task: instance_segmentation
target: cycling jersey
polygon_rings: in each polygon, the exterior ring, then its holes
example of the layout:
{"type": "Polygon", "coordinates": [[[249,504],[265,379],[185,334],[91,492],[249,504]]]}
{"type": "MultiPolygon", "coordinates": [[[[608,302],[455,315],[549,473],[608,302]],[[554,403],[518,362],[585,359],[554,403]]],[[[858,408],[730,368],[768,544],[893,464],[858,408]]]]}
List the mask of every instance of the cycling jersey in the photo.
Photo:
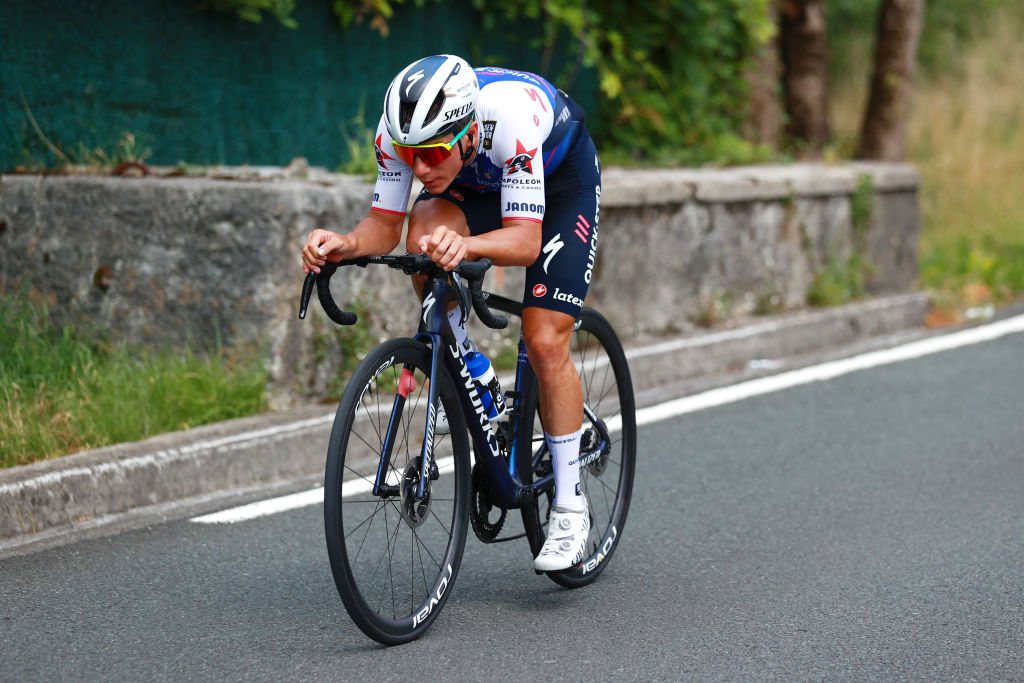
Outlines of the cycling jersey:
{"type": "MultiPolygon", "coordinates": [[[[479,191],[501,191],[501,219],[525,219],[540,222],[544,214],[544,177],[558,168],[575,139],[584,119],[582,109],[543,78],[530,73],[491,67],[475,69],[480,87],[476,118],[480,130],[476,157],[456,178],[453,184],[479,191]]],[[[411,168],[392,153],[392,141],[382,115],[375,138],[378,172],[372,208],[393,213],[405,214],[414,177],[411,168]]]]}
{"type": "MultiPolygon", "coordinates": [[[[471,234],[476,235],[499,228],[503,220],[524,219],[542,223],[542,250],[537,260],[527,268],[523,304],[578,316],[593,276],[596,255],[601,187],[599,157],[585,126],[583,110],[565,94],[540,77],[529,73],[489,67],[476,69],[480,90],[476,116],[480,129],[476,158],[460,172],[449,188],[436,195],[423,190],[416,201],[438,198],[453,202],[464,212],[471,234]]],[[[376,147],[379,170],[372,208],[398,214],[405,214],[414,176],[409,166],[391,154],[391,139],[383,119],[377,128],[376,147]]]]}

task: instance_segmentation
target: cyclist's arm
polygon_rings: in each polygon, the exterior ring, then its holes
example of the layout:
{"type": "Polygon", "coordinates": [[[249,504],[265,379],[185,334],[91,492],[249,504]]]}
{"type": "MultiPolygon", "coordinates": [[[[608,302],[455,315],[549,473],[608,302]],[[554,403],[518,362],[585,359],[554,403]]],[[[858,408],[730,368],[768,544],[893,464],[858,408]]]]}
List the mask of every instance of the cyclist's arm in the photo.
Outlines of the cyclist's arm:
{"type": "Polygon", "coordinates": [[[529,266],[535,261],[540,251],[542,233],[541,222],[527,219],[512,219],[503,221],[502,228],[477,236],[464,236],[446,226],[439,226],[431,233],[421,237],[419,243],[420,252],[426,254],[446,270],[450,270],[466,259],[472,260],[487,258],[498,266],[529,266]]]}
{"type": "Polygon", "coordinates": [[[527,219],[509,219],[502,222],[502,228],[476,236],[466,238],[467,248],[466,259],[475,260],[481,258],[488,258],[497,266],[530,266],[537,258],[541,250],[542,226],[541,222],[527,219]]]}
{"type": "Polygon", "coordinates": [[[350,233],[342,234],[320,229],[312,231],[302,251],[303,268],[307,273],[311,270],[318,273],[320,267],[328,260],[332,262],[369,255],[375,256],[390,253],[398,244],[401,238],[406,214],[371,209],[368,215],[358,223],[350,233]]]}

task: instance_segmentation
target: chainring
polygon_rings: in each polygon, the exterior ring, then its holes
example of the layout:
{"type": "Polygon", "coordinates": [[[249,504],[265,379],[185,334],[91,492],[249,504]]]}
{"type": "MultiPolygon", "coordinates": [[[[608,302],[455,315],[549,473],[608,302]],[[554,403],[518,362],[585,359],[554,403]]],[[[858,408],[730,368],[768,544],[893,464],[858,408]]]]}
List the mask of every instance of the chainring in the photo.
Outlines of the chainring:
{"type": "Polygon", "coordinates": [[[503,526],[507,513],[505,508],[493,506],[490,501],[489,489],[490,485],[480,463],[475,463],[472,470],[472,504],[470,510],[470,518],[473,529],[477,537],[484,543],[490,543],[495,541],[503,526]],[[489,519],[493,510],[501,510],[498,518],[493,522],[489,519]]]}

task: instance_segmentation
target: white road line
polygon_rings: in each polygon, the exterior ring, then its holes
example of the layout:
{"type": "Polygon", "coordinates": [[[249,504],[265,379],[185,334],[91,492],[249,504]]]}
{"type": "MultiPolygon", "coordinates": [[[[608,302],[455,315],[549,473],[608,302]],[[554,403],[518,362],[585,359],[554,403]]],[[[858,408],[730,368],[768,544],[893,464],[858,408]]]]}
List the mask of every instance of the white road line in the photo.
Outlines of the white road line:
{"type": "MultiPolygon", "coordinates": [[[[1024,315],[887,349],[867,353],[716,389],[637,410],[637,425],[644,425],[809,383],[830,379],[857,371],[922,357],[945,351],[994,340],[1010,334],[1024,332],[1024,315]]],[[[246,505],[195,518],[190,521],[202,523],[235,523],[323,502],[323,487],[308,491],[246,505]]],[[[344,483],[343,496],[368,492],[372,487],[372,483],[361,479],[344,483]]],[[[453,470],[453,459],[449,457],[439,461],[439,468],[444,472],[453,470]]],[[[619,424],[608,423],[612,431],[619,429],[619,424]]]]}
{"type": "MultiPolygon", "coordinates": [[[[190,519],[192,522],[208,524],[222,523],[235,523],[311,505],[323,503],[323,486],[310,490],[245,505],[190,519]]],[[[341,494],[346,497],[367,493],[373,489],[373,482],[365,479],[357,479],[344,482],[341,494]]],[[[454,470],[454,458],[450,456],[438,460],[438,468],[441,474],[454,470]]],[[[398,482],[387,482],[393,484],[398,482]]]]}
{"type": "Polygon", "coordinates": [[[827,380],[857,371],[917,358],[945,351],[993,340],[1012,333],[1024,332],[1024,315],[942,336],[934,337],[883,350],[876,351],[728,386],[673,400],[637,411],[637,425],[648,424],[678,416],[817,381],[827,380]]]}

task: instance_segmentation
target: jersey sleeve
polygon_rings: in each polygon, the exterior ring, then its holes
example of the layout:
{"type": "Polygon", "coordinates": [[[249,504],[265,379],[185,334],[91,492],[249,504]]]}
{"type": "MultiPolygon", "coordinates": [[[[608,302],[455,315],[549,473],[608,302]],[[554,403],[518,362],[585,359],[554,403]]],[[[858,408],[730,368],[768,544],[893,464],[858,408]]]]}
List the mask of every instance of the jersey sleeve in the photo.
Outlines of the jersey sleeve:
{"type": "Polygon", "coordinates": [[[379,122],[375,136],[375,149],[378,171],[371,208],[389,213],[403,215],[407,212],[408,203],[412,187],[413,173],[411,168],[393,153],[392,139],[387,130],[383,116],[379,122]]]}
{"type": "MultiPolygon", "coordinates": [[[[544,178],[543,144],[552,128],[553,116],[550,101],[534,86],[528,83],[507,82],[502,84],[503,115],[494,130],[491,158],[503,167],[500,190],[502,220],[521,219],[542,222],[544,214],[545,189],[544,178]]],[[[490,87],[497,88],[497,83],[490,87]]]]}

